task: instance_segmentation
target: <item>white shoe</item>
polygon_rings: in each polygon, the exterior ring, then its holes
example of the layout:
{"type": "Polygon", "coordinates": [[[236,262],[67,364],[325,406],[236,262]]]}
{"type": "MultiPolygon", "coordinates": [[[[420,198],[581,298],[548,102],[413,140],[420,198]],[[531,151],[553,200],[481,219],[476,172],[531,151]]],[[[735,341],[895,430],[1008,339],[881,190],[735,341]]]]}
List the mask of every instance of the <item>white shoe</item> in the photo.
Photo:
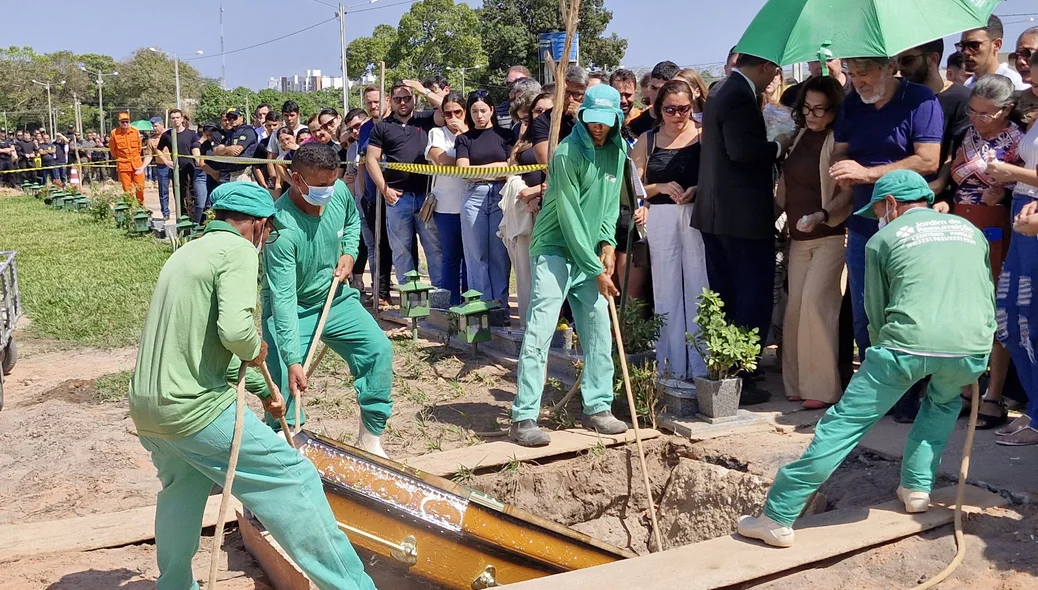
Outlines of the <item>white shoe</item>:
{"type": "Polygon", "coordinates": [[[906,512],[911,513],[923,513],[928,510],[930,502],[930,497],[929,493],[921,491],[910,490],[899,486],[897,489],[897,496],[905,505],[906,512]]]}
{"type": "Polygon", "coordinates": [[[744,516],[739,520],[737,532],[742,536],[760,540],[771,546],[785,548],[792,547],[794,540],[794,530],[790,527],[783,526],[763,514],[757,517],[744,516]]]}
{"type": "Polygon", "coordinates": [[[370,432],[362,423],[360,427],[359,435],[355,444],[356,447],[375,455],[389,459],[382,447],[380,437],[370,432]]]}

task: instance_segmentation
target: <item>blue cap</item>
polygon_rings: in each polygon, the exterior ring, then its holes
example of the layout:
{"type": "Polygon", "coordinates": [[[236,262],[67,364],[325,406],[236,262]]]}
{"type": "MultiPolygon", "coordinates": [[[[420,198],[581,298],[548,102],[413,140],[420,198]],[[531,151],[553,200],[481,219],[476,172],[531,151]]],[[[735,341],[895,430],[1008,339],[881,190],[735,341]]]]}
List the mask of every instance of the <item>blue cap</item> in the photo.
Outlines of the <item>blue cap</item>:
{"type": "Polygon", "coordinates": [[[588,89],[584,95],[584,99],[578,115],[582,122],[594,124],[602,124],[611,127],[616,127],[622,123],[623,115],[620,105],[620,96],[617,90],[606,84],[598,84],[588,89]]]}
{"type": "Polygon", "coordinates": [[[268,190],[256,184],[238,181],[221,184],[215,189],[211,195],[214,210],[224,210],[237,212],[257,218],[268,218],[274,216],[275,212],[273,198],[268,190]]]}
{"type": "Polygon", "coordinates": [[[150,123],[155,124],[164,122],[162,121],[164,120],[160,117],[156,116],[149,119],[150,123]]]}

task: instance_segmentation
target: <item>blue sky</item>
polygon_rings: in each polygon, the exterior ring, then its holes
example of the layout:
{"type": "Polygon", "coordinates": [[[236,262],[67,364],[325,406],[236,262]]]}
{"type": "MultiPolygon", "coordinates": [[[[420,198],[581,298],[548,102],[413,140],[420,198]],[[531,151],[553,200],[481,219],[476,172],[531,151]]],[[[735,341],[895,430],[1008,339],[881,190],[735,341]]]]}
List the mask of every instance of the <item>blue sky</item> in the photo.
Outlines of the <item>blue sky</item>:
{"type": "MultiPolygon", "coordinates": [[[[65,49],[80,53],[94,52],[109,54],[121,60],[138,47],[154,45],[186,55],[202,49],[207,55],[219,54],[219,0],[180,0],[176,2],[127,2],[123,0],[92,0],[88,2],[21,2],[15,14],[8,14],[7,26],[0,36],[0,46],[27,45],[42,53],[65,49]],[[125,32],[113,33],[123,20],[138,25],[125,32]],[[36,26],[10,26],[12,20],[36,26]]],[[[605,0],[614,17],[609,29],[630,40],[624,66],[647,66],[666,58],[683,65],[721,62],[765,0],[605,0]]],[[[226,56],[227,85],[265,88],[268,77],[303,73],[307,69],[320,69],[326,76],[339,74],[338,26],[334,20],[308,32],[250,50],[226,56]]],[[[225,50],[233,50],[275,38],[333,16],[335,10],[311,0],[225,0],[225,50]]],[[[354,9],[376,9],[347,15],[347,39],[368,35],[380,23],[396,24],[409,7],[400,0],[380,0],[375,4],[354,9]]],[[[1007,0],[996,10],[996,15],[1038,12],[1033,0],[1007,0]]],[[[206,76],[220,77],[221,58],[215,57],[191,62],[206,76]]],[[[1006,39],[1011,44],[1028,23],[1007,24],[1006,39]]],[[[467,0],[469,4],[481,5],[481,0],[467,0]]],[[[1023,20],[1008,17],[1007,22],[1023,20]]]]}

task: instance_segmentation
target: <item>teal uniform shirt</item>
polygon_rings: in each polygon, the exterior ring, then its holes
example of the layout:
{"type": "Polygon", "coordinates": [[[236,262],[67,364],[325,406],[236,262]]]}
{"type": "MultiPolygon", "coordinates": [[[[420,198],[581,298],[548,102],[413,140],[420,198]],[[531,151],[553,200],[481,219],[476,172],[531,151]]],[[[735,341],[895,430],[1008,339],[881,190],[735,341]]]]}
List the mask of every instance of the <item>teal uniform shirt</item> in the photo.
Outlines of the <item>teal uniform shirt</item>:
{"type": "Polygon", "coordinates": [[[256,248],[230,225],[221,221],[210,221],[202,238],[190,242],[176,251],[164,265],[150,303],[129,395],[130,414],[141,436],[165,439],[183,438],[201,431],[235,401],[235,392],[226,377],[233,356],[251,360],[259,354],[261,339],[254,319],[258,260],[256,248]]]}
{"type": "MultiPolygon", "coordinates": [[[[298,317],[301,310],[322,306],[328,294],[340,256],[349,255],[356,258],[359,245],[361,221],[350,191],[342,181],[336,181],[333,196],[318,218],[300,211],[287,194],[275,202],[276,218],[280,236],[264,250],[264,278],[262,292],[263,318],[273,316],[275,342],[286,366],[302,363],[298,317]]],[[[344,287],[344,296],[354,290],[344,287]]]]}
{"type": "Polygon", "coordinates": [[[930,209],[917,208],[908,210],[875,234],[866,244],[865,305],[872,345],[922,355],[959,356],[986,355],[991,351],[995,329],[995,294],[992,282],[987,238],[972,223],[958,216],[938,213],[930,209]]]}

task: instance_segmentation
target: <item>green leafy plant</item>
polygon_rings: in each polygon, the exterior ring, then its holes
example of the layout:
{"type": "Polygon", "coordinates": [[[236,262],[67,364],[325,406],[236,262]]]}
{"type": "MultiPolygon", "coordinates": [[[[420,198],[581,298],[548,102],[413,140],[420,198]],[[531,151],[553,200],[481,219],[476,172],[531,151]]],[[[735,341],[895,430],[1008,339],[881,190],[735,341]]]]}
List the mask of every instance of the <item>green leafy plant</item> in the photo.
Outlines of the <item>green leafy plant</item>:
{"type": "MultiPolygon", "coordinates": [[[[638,419],[645,423],[651,424],[652,429],[656,429],[656,420],[663,397],[663,389],[657,377],[657,361],[651,361],[645,364],[630,364],[628,370],[638,419]]],[[[614,383],[614,394],[617,402],[626,408],[628,404],[625,388],[622,376],[618,371],[614,383]]]]}
{"type": "Polygon", "coordinates": [[[640,300],[632,298],[627,301],[620,315],[620,322],[625,351],[629,355],[634,355],[646,353],[653,351],[665,319],[665,314],[655,314],[647,319],[644,317],[646,303],[640,300]]]}
{"type": "Polygon", "coordinates": [[[699,309],[694,321],[699,328],[697,334],[686,334],[686,342],[697,350],[706,362],[710,380],[718,381],[731,378],[741,370],[752,371],[756,369],[761,349],[758,329],[744,330],[727,322],[723,309],[724,303],[716,292],[705,288],[698,298],[699,309]]]}

